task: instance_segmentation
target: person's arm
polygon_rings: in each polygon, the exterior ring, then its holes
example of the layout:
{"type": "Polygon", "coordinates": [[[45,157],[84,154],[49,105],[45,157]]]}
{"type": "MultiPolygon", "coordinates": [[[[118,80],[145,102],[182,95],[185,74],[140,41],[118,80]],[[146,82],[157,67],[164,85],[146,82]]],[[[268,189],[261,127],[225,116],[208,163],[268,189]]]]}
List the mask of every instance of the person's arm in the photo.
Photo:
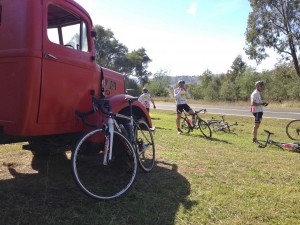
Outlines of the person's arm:
{"type": "Polygon", "coordinates": [[[151,101],[153,105],[153,108],[156,109],[156,107],[153,99],[151,97],[151,101]]]}
{"type": "Polygon", "coordinates": [[[251,106],[268,106],[269,103],[264,102],[260,103],[252,102],[251,106]]]}
{"type": "Polygon", "coordinates": [[[186,90],[185,89],[186,95],[187,98],[191,98],[191,97],[190,93],[186,90]]]}
{"type": "Polygon", "coordinates": [[[142,102],[142,95],[140,95],[138,99],[139,102],[142,102]]]}
{"type": "Polygon", "coordinates": [[[175,89],[174,90],[174,95],[175,99],[178,99],[180,96],[180,92],[182,91],[178,88],[177,88],[175,89]]]}

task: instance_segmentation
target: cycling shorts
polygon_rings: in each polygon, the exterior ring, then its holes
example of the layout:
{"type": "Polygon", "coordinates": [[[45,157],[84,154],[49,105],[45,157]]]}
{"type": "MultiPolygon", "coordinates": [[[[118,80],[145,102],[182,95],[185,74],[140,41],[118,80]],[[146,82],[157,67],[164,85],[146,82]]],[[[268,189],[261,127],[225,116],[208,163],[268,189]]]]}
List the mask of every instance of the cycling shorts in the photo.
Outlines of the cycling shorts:
{"type": "Polygon", "coordinates": [[[262,119],[263,113],[264,112],[257,112],[253,113],[253,114],[255,118],[255,123],[260,123],[262,119]]]}
{"type": "Polygon", "coordinates": [[[183,110],[187,112],[189,112],[191,109],[188,104],[180,104],[176,106],[176,110],[177,114],[181,114],[183,111],[183,110]]]}

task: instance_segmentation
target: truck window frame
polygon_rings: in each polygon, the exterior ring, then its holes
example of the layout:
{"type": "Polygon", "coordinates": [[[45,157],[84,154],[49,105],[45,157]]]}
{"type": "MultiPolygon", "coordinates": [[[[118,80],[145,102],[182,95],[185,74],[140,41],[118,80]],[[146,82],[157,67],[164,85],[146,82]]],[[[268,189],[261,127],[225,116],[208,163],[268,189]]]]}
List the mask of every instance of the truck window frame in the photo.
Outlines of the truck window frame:
{"type": "Polygon", "coordinates": [[[2,5],[0,5],[0,25],[1,27],[2,17],[2,5]]]}
{"type": "Polygon", "coordinates": [[[49,41],[51,42],[68,48],[85,52],[89,52],[90,48],[88,40],[88,32],[87,27],[88,29],[87,23],[79,16],[69,10],[68,10],[63,7],[56,4],[51,3],[48,5],[47,16],[47,36],[49,41]]]}

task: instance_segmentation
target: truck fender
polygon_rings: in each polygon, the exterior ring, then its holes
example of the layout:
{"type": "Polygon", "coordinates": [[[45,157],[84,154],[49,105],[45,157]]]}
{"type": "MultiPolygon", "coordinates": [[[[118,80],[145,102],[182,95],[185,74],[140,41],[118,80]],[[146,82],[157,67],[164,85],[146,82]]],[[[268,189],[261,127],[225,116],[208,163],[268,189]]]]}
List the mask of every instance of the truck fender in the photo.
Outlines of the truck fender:
{"type": "MultiPolygon", "coordinates": [[[[129,113],[129,107],[127,101],[124,99],[127,97],[133,97],[133,96],[125,94],[118,94],[120,95],[115,95],[109,98],[110,102],[110,104],[112,107],[112,111],[115,113],[125,114],[125,115],[129,113]]],[[[151,129],[152,127],[152,122],[149,114],[145,107],[138,101],[134,101],[136,102],[133,102],[133,113],[136,118],[137,119],[141,119],[145,120],[148,124],[151,129]]]]}

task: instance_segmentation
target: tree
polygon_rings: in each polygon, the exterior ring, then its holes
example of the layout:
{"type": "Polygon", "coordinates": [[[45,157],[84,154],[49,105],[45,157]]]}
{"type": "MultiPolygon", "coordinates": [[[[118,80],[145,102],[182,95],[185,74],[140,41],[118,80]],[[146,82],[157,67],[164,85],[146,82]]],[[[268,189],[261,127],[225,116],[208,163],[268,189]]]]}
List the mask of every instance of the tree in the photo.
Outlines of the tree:
{"type": "Polygon", "coordinates": [[[96,59],[97,63],[104,67],[120,72],[124,72],[125,73],[131,70],[126,59],[126,55],[128,54],[128,50],[127,47],[120,43],[118,41],[114,36],[114,33],[109,29],[104,29],[101,25],[97,25],[93,27],[97,34],[95,39],[96,59]]]}
{"type": "Polygon", "coordinates": [[[269,55],[265,52],[266,48],[272,48],[286,60],[291,59],[297,74],[300,78],[300,71],[297,53],[299,49],[300,43],[300,0],[249,0],[253,11],[249,14],[246,35],[247,46],[245,49],[246,54],[249,55],[250,59],[255,59],[258,64],[269,55]]]}
{"type": "Polygon", "coordinates": [[[142,92],[137,81],[137,80],[131,78],[126,76],[125,79],[125,89],[127,93],[133,96],[137,96],[141,95],[142,92]]]}
{"type": "Polygon", "coordinates": [[[242,75],[245,71],[247,67],[247,65],[243,60],[241,55],[238,55],[233,62],[231,66],[231,70],[228,71],[227,74],[228,79],[232,82],[235,82],[236,78],[242,75]]]}
{"type": "Polygon", "coordinates": [[[258,72],[253,68],[249,67],[248,66],[243,74],[243,76],[238,77],[236,81],[236,83],[239,87],[240,92],[239,93],[239,100],[248,101],[250,100],[250,96],[253,91],[255,87],[255,82],[259,80],[264,80],[258,76],[258,72]]]}
{"type": "Polygon", "coordinates": [[[149,77],[151,74],[148,70],[147,72],[148,64],[148,63],[152,61],[146,53],[146,51],[144,48],[140,48],[140,49],[132,51],[132,52],[127,54],[126,59],[127,57],[127,61],[130,65],[130,68],[132,68],[131,75],[136,76],[139,80],[142,86],[144,86],[147,82],[148,84],[149,77]]]}
{"type": "Polygon", "coordinates": [[[159,71],[154,74],[154,78],[150,80],[149,84],[147,85],[147,89],[148,87],[150,93],[155,96],[165,97],[169,96],[169,87],[171,79],[168,75],[169,72],[161,69],[159,71]]]}
{"type": "Polygon", "coordinates": [[[128,76],[131,75],[138,77],[141,84],[144,84],[148,82],[148,77],[152,74],[147,71],[148,63],[152,61],[147,54],[145,49],[143,48],[129,52],[127,47],[121,43],[114,37],[114,33],[109,29],[106,29],[99,25],[93,26],[97,34],[95,40],[94,39],[96,54],[96,59],[97,63],[104,67],[123,73],[128,76]]]}
{"type": "Polygon", "coordinates": [[[201,86],[203,87],[207,87],[212,80],[213,78],[213,73],[209,70],[205,70],[201,76],[200,75],[201,86]]]}

